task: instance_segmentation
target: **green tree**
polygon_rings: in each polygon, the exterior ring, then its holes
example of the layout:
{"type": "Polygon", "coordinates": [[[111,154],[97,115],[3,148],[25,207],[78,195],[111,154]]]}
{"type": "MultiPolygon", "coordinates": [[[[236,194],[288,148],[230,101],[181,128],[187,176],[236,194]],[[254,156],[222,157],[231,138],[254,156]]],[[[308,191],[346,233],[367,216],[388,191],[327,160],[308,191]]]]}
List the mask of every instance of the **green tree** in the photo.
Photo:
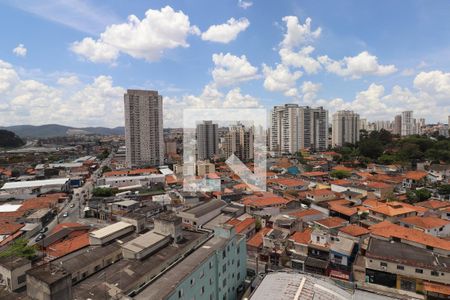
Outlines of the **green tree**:
{"type": "Polygon", "coordinates": [[[336,178],[341,179],[350,177],[350,172],[343,170],[334,170],[330,172],[330,176],[336,178]]]}
{"type": "Polygon", "coordinates": [[[419,190],[415,190],[415,193],[419,202],[422,201],[428,200],[431,196],[431,192],[429,190],[425,189],[417,189],[419,190]]]}
{"type": "Polygon", "coordinates": [[[98,197],[109,197],[115,195],[115,192],[116,194],[118,190],[117,189],[109,188],[100,188],[98,187],[93,190],[93,196],[98,197]]]}
{"type": "Polygon", "coordinates": [[[437,190],[440,195],[444,195],[445,196],[450,195],[450,184],[444,184],[440,186],[437,189],[437,190]]]}
{"type": "Polygon", "coordinates": [[[112,169],[108,166],[103,166],[102,169],[102,174],[108,172],[112,171],[112,169]]]}
{"type": "Polygon", "coordinates": [[[0,257],[22,257],[30,259],[34,258],[36,255],[36,249],[34,245],[33,246],[29,246],[27,240],[23,238],[18,238],[11,243],[6,250],[0,252],[0,257]]]}

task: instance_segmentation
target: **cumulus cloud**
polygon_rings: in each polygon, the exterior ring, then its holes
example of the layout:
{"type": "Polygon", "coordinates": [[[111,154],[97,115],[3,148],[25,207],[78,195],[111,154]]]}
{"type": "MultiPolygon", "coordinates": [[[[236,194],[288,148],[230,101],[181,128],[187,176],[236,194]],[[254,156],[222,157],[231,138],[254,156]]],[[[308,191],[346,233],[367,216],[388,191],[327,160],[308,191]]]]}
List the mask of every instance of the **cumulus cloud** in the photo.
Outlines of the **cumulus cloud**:
{"type": "Polygon", "coordinates": [[[73,43],[70,48],[73,52],[90,61],[97,63],[112,63],[117,59],[120,53],[124,53],[138,59],[144,59],[148,61],[155,61],[159,60],[166,50],[181,47],[190,47],[186,40],[190,34],[200,34],[199,29],[195,26],[191,26],[188,16],[181,11],[176,12],[169,5],[158,10],[148,9],[142,21],[134,15],[130,15],[127,22],[108,26],[96,41],[89,37],[73,43]]]}
{"type": "Polygon", "coordinates": [[[238,0],[238,6],[243,9],[245,10],[246,9],[252,6],[253,4],[254,3],[250,1],[238,0]]]}
{"type": "Polygon", "coordinates": [[[258,99],[250,95],[242,93],[240,88],[234,88],[225,93],[220,92],[213,84],[207,84],[199,95],[188,94],[181,97],[164,97],[164,118],[165,116],[164,125],[166,127],[180,127],[183,117],[183,109],[188,108],[190,109],[195,108],[251,108],[262,107],[258,99]]]}
{"type": "Polygon", "coordinates": [[[279,52],[280,57],[283,64],[288,66],[292,66],[298,68],[303,68],[307,74],[314,74],[318,72],[321,68],[320,63],[314,58],[309,55],[314,51],[314,47],[310,46],[305,46],[300,51],[296,52],[293,51],[289,48],[281,48],[279,52]]]}
{"type": "Polygon", "coordinates": [[[21,57],[25,57],[27,54],[27,48],[23,45],[25,44],[20,44],[12,50],[15,55],[21,57]]]}
{"type": "Polygon", "coordinates": [[[265,78],[264,82],[264,86],[267,90],[272,91],[280,91],[285,92],[289,95],[292,95],[296,92],[293,89],[296,83],[296,80],[302,76],[302,72],[300,71],[291,72],[288,67],[282,64],[278,64],[274,69],[264,64],[263,65],[263,71],[265,78]]]}
{"type": "Polygon", "coordinates": [[[336,74],[340,76],[347,77],[354,79],[362,78],[362,76],[369,75],[383,76],[391,74],[397,71],[396,65],[382,65],[378,63],[378,59],[376,56],[372,55],[366,51],[364,51],[353,57],[345,57],[341,60],[338,61],[331,59],[327,56],[319,56],[318,61],[323,64],[328,72],[336,74]]]}
{"type": "Polygon", "coordinates": [[[245,55],[239,57],[228,53],[225,54],[221,53],[219,54],[213,54],[212,59],[215,65],[215,66],[212,72],[212,76],[215,83],[219,86],[225,86],[234,85],[241,82],[252,80],[258,78],[258,68],[251,65],[247,59],[245,55]]]}
{"type": "Polygon", "coordinates": [[[450,96],[450,73],[445,73],[436,69],[435,71],[426,72],[422,72],[417,75],[414,80],[414,87],[427,94],[432,95],[439,99],[444,99],[449,102],[450,96]]]}
{"type": "Polygon", "coordinates": [[[202,40],[223,43],[228,43],[236,39],[239,33],[246,30],[250,24],[247,18],[242,18],[238,20],[234,19],[235,18],[230,18],[226,23],[218,25],[213,25],[208,28],[207,31],[203,32],[201,35],[202,40]]]}
{"type": "Polygon", "coordinates": [[[37,80],[24,80],[12,65],[0,60],[0,96],[2,103],[0,110],[0,125],[27,124],[41,124],[56,123],[74,126],[100,125],[107,126],[116,126],[123,125],[123,95],[125,91],[122,87],[114,86],[111,76],[97,76],[91,83],[80,85],[74,90],[61,86],[61,77],[56,85],[46,84],[37,80]]]}
{"type": "Polygon", "coordinates": [[[281,19],[285,22],[286,26],[286,31],[283,40],[280,44],[282,48],[287,48],[291,49],[302,45],[312,41],[316,39],[320,36],[321,32],[321,28],[320,27],[313,31],[311,29],[311,18],[307,18],[304,24],[299,23],[299,19],[295,16],[286,16],[281,19]]]}
{"type": "Polygon", "coordinates": [[[301,93],[303,94],[303,98],[304,102],[308,104],[312,103],[312,102],[315,98],[316,100],[317,94],[321,88],[321,84],[319,83],[314,83],[310,81],[304,81],[301,87],[301,93]]]}

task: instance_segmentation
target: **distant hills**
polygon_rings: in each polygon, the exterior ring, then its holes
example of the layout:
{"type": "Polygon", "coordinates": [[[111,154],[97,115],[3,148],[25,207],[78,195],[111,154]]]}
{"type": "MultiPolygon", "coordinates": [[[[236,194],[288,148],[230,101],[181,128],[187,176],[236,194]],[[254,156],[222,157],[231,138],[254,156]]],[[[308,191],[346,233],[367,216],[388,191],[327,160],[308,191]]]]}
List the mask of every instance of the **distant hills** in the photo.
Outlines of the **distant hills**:
{"type": "Polygon", "coordinates": [[[42,125],[38,126],[30,125],[21,125],[5,127],[0,127],[0,129],[5,129],[9,131],[13,132],[17,135],[23,138],[40,138],[57,137],[75,135],[85,135],[89,134],[104,135],[124,135],[124,127],[107,128],[105,127],[88,127],[78,128],[67,126],[55,124],[49,124],[47,125],[42,125]]]}

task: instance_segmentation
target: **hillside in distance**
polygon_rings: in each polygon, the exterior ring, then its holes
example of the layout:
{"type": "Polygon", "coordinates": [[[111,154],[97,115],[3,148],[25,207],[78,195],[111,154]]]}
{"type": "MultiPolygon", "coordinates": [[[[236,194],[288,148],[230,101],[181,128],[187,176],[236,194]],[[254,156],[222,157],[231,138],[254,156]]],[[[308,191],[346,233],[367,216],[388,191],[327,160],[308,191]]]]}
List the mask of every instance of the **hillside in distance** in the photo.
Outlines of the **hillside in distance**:
{"type": "Polygon", "coordinates": [[[78,128],[67,126],[55,124],[49,124],[45,125],[41,125],[37,126],[31,125],[20,125],[4,127],[0,127],[0,129],[5,129],[9,131],[13,132],[17,135],[23,138],[39,138],[58,137],[74,135],[82,134],[111,135],[124,135],[124,127],[107,128],[105,127],[88,127],[78,128]]]}
{"type": "Polygon", "coordinates": [[[24,145],[25,143],[22,139],[13,132],[6,130],[0,129],[0,147],[3,148],[16,148],[24,145]]]}

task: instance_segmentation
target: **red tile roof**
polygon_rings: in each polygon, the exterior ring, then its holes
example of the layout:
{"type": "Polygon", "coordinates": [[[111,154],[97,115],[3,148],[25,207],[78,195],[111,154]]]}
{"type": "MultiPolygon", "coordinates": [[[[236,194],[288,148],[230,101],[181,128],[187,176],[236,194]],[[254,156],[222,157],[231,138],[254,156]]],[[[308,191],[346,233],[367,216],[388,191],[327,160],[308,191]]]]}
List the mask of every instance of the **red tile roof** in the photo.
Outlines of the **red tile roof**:
{"type": "Polygon", "coordinates": [[[449,224],[450,222],[449,220],[446,220],[435,217],[427,217],[411,216],[413,217],[408,217],[400,219],[399,221],[403,223],[413,225],[420,228],[426,229],[430,229],[445,226],[449,224]]]}
{"type": "Polygon", "coordinates": [[[310,242],[311,238],[311,234],[312,230],[311,228],[307,228],[302,232],[298,231],[293,234],[289,239],[294,241],[295,243],[307,245],[310,242]]]}
{"type": "Polygon", "coordinates": [[[21,229],[24,225],[23,224],[15,223],[10,223],[6,222],[4,223],[0,223],[0,235],[11,235],[15,233],[21,229]]]}
{"type": "Polygon", "coordinates": [[[268,180],[269,183],[273,183],[284,186],[288,187],[307,186],[308,184],[308,183],[304,181],[299,179],[289,178],[274,178],[276,179],[272,179],[268,180]]]}
{"type": "Polygon", "coordinates": [[[419,202],[414,205],[424,207],[426,208],[431,209],[438,209],[448,207],[450,207],[450,202],[448,201],[444,201],[432,199],[431,198],[430,200],[419,202]]]}
{"type": "Polygon", "coordinates": [[[371,232],[367,229],[357,225],[351,224],[347,226],[339,229],[339,231],[340,231],[346,234],[356,237],[370,233],[371,232]]]}
{"type": "Polygon", "coordinates": [[[331,217],[316,221],[314,222],[328,228],[334,228],[345,225],[345,224],[349,222],[339,217],[331,217]]]}
{"type": "Polygon", "coordinates": [[[410,171],[405,173],[405,177],[408,179],[416,180],[420,180],[426,177],[427,176],[427,172],[423,171],[410,171]]]}
{"type": "Polygon", "coordinates": [[[80,235],[73,238],[64,240],[61,242],[52,244],[46,251],[49,256],[56,257],[60,257],[68,254],[78,250],[85,247],[89,246],[89,233],[85,233],[80,235]]]}
{"type": "Polygon", "coordinates": [[[301,218],[306,217],[304,216],[318,215],[323,214],[323,213],[317,210],[313,209],[305,209],[300,211],[289,213],[289,215],[294,217],[301,218]]]}
{"type": "Polygon", "coordinates": [[[247,245],[253,247],[258,248],[262,246],[263,242],[263,237],[267,235],[272,229],[273,228],[264,227],[258,232],[250,239],[247,241],[247,245]]]}
{"type": "Polygon", "coordinates": [[[450,241],[445,240],[425,233],[421,231],[416,229],[408,228],[398,225],[392,223],[388,221],[384,221],[369,227],[371,235],[378,236],[386,238],[397,238],[432,247],[446,250],[450,252],[450,241]]]}

